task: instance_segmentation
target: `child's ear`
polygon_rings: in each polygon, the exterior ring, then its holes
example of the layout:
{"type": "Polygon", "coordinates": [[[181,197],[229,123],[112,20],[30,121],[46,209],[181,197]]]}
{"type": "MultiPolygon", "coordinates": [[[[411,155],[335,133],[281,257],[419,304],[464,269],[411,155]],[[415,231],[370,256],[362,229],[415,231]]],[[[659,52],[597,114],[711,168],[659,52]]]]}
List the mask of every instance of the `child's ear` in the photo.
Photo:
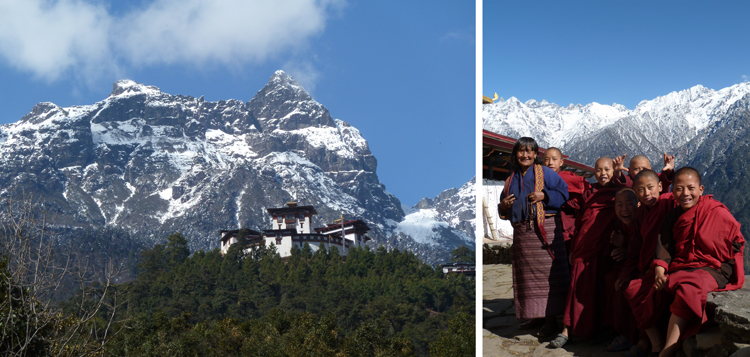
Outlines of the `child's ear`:
{"type": "Polygon", "coordinates": [[[661,180],[660,182],[659,180],[658,185],[659,192],[661,192],[663,187],[662,184],[661,180]]]}

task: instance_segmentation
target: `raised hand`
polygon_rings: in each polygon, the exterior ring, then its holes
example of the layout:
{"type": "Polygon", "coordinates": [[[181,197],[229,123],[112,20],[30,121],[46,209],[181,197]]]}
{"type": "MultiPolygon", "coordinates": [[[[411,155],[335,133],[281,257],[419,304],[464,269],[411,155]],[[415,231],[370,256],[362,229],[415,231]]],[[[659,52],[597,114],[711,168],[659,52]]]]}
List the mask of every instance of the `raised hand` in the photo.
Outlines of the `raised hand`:
{"type": "Polygon", "coordinates": [[[664,167],[662,170],[662,172],[673,170],[674,170],[674,159],[676,155],[671,155],[671,156],[666,153],[663,154],[664,158],[664,167]]]}
{"type": "Polygon", "coordinates": [[[629,170],[628,168],[623,165],[625,165],[625,161],[626,155],[624,154],[620,156],[616,156],[613,160],[614,166],[614,174],[615,178],[620,176],[622,171],[624,171],[628,172],[629,170]]]}

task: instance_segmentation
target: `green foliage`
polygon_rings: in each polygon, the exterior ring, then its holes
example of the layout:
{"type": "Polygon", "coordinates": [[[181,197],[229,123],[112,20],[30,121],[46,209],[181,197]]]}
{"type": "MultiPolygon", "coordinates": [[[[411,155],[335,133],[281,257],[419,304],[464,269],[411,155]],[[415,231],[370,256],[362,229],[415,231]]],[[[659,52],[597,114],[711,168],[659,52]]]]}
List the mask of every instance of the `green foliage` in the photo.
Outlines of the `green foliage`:
{"type": "Polygon", "coordinates": [[[184,236],[179,233],[174,233],[167,237],[168,242],[164,250],[169,267],[170,266],[175,266],[181,264],[189,257],[190,253],[187,244],[187,240],[184,236]]]}
{"type": "Polygon", "coordinates": [[[447,330],[440,332],[439,337],[436,341],[430,343],[430,356],[435,357],[472,356],[475,352],[475,316],[472,309],[464,309],[453,316],[448,322],[449,326],[447,330]]]}
{"type": "Polygon", "coordinates": [[[455,249],[451,252],[451,263],[471,263],[475,262],[475,252],[469,248],[465,246],[460,247],[455,249]]]}
{"type": "MultiPolygon", "coordinates": [[[[261,248],[248,253],[233,247],[224,257],[216,250],[208,252],[200,251],[189,256],[179,247],[186,246],[180,235],[172,235],[166,246],[158,245],[142,252],[137,279],[120,287],[128,291],[129,305],[120,318],[132,321],[109,348],[110,355],[181,355],[338,356],[425,356],[430,354],[431,342],[437,340],[441,331],[454,327],[454,320],[474,308],[474,280],[448,278],[407,251],[379,249],[353,249],[343,258],[336,249],[314,251],[307,245],[293,250],[289,258],[281,259],[273,249],[261,248]]],[[[469,343],[474,344],[473,331],[469,343]]]]}

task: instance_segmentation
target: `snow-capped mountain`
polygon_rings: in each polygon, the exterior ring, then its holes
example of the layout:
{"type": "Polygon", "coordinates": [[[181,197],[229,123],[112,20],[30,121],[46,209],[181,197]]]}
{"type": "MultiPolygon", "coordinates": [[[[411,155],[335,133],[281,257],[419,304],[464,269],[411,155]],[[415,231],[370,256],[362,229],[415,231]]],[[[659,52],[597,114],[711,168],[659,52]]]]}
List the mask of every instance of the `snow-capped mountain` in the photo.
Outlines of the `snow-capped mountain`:
{"type": "Polygon", "coordinates": [[[676,167],[691,166],[700,171],[707,192],[727,205],[743,226],[743,234],[750,237],[750,179],[746,174],[750,168],[747,152],[750,147],[750,82],[745,82],[719,90],[712,90],[699,85],[650,100],[644,100],[631,111],[618,104],[609,106],[593,103],[585,106],[577,105],[562,107],[544,101],[540,103],[532,100],[522,103],[514,98],[483,106],[483,129],[514,137],[529,136],[534,138],[544,147],[557,146],[573,160],[592,165],[598,157],[626,154],[629,158],[641,153],[649,157],[655,170],[662,168],[662,153],[676,154],[676,167]]]}
{"type": "Polygon", "coordinates": [[[475,204],[476,200],[475,179],[473,178],[459,188],[452,188],[444,191],[434,198],[424,198],[413,207],[403,207],[406,214],[404,220],[396,224],[394,231],[394,241],[399,242],[406,239],[401,245],[411,250],[423,252],[428,258],[438,261],[445,260],[442,251],[434,248],[447,246],[455,248],[462,246],[466,246],[473,250],[475,246],[475,232],[476,228],[475,217],[475,204]],[[409,241],[409,237],[413,238],[413,242],[409,241]]]}
{"type": "MultiPolygon", "coordinates": [[[[116,81],[109,97],[92,105],[62,108],[50,103],[40,103],[18,122],[0,126],[0,183],[3,194],[22,191],[38,193],[58,213],[55,224],[66,227],[95,227],[118,226],[152,241],[160,240],[170,233],[179,232],[187,236],[193,249],[209,249],[218,246],[218,230],[245,227],[261,230],[271,226],[266,208],[280,207],[289,200],[315,206],[318,213],[313,222],[315,226],[323,226],[342,214],[365,220],[372,229],[370,234],[376,244],[391,245],[395,226],[405,218],[399,200],[387,191],[376,175],[377,161],[359,131],[344,121],[332,118],[328,110],[314,99],[295,81],[282,71],[277,71],[265,86],[248,102],[233,100],[209,102],[201,98],[163,93],[157,88],[126,80],[116,81]]],[[[419,237],[402,237],[398,246],[405,246],[419,237]]],[[[446,254],[456,247],[433,247],[446,254]]]]}
{"type": "Polygon", "coordinates": [[[607,155],[624,154],[631,155],[644,154],[657,163],[663,152],[678,153],[691,140],[726,116],[733,104],[750,94],[750,83],[742,83],[716,91],[699,85],[650,100],[644,100],[631,111],[619,104],[605,105],[594,103],[562,107],[545,101],[539,102],[532,100],[522,103],[514,98],[483,106],[483,129],[514,137],[533,136],[544,147],[554,146],[564,148],[566,154],[585,162],[593,162],[601,152],[607,155]]]}

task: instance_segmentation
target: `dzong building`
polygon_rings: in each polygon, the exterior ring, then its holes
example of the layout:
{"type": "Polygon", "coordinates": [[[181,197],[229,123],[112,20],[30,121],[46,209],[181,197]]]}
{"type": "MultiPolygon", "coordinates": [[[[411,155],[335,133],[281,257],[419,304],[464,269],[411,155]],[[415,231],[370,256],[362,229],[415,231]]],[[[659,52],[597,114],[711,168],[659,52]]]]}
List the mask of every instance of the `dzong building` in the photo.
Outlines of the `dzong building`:
{"type": "Polygon", "coordinates": [[[277,208],[268,208],[267,210],[272,219],[272,227],[261,232],[247,229],[220,231],[221,243],[221,253],[225,255],[232,244],[242,244],[250,250],[262,243],[268,247],[273,244],[282,258],[290,256],[293,247],[302,248],[306,242],[314,253],[322,247],[329,251],[335,246],[341,255],[346,255],[351,248],[364,248],[366,242],[371,239],[365,233],[371,229],[361,220],[347,220],[341,219],[325,227],[311,228],[312,216],[317,213],[313,206],[300,206],[295,202],[288,202],[285,207],[277,208]]]}

